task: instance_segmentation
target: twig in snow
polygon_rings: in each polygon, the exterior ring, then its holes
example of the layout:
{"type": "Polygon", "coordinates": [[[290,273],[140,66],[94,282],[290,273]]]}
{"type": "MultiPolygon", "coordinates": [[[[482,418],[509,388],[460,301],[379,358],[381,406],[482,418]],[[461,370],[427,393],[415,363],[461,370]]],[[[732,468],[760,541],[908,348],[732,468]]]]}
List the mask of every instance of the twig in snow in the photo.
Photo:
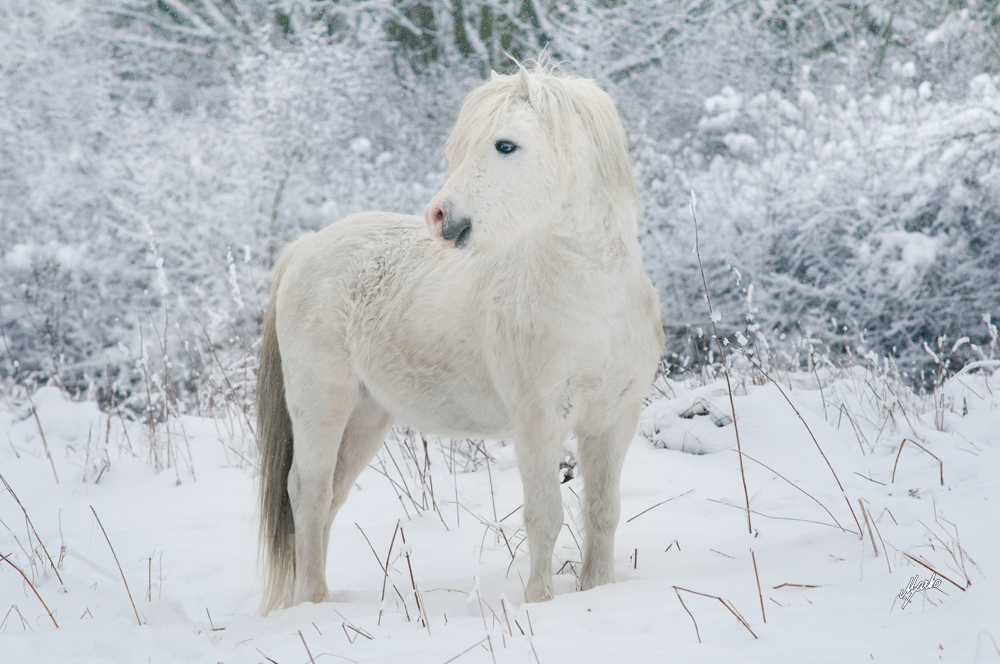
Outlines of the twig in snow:
{"type": "MultiPolygon", "coordinates": [[[[414,592],[414,597],[418,612],[422,619],[425,627],[428,629],[428,633],[430,636],[430,631],[428,617],[424,608],[421,603],[412,568],[409,549],[405,548],[405,556],[410,574],[412,587],[414,592]]],[[[402,528],[400,528],[400,534],[404,546],[406,545],[405,534],[402,528]]]]}
{"type": "Polygon", "coordinates": [[[660,502],[648,508],[628,519],[627,518],[626,524],[632,521],[638,517],[648,512],[661,505],[688,494],[694,490],[689,488],[689,490],[678,495],[667,499],[660,502]]]}
{"type": "Polygon", "coordinates": [[[759,577],[754,551],[751,548],[751,554],[754,567],[755,575],[761,607],[763,621],[766,625],[766,617],[763,600],[759,577]]]}
{"type": "Polygon", "coordinates": [[[872,544],[875,555],[878,557],[879,553],[874,541],[874,535],[872,531],[870,518],[860,497],[858,501],[864,521],[865,527],[867,528],[868,534],[872,544]]]}
{"type": "Polygon", "coordinates": [[[766,469],[773,473],[781,479],[804,494],[818,504],[833,520],[837,526],[841,528],[841,530],[847,532],[834,516],[819,500],[783,476],[779,473],[762,462],[743,452],[743,454],[746,458],[762,466],[766,469]]]}
{"type": "Polygon", "coordinates": [[[682,606],[691,618],[694,624],[696,631],[696,635],[699,643],[701,643],[700,634],[696,621],[693,615],[684,603],[679,593],[679,589],[674,586],[675,593],[682,606]]]}
{"type": "Polygon", "coordinates": [[[23,388],[42,440],[45,453],[50,463],[57,485],[59,481],[53,459],[50,452],[44,432],[29,390],[19,367],[19,363],[13,358],[3,330],[3,319],[0,315],[0,336],[3,340],[7,354],[23,388]]]}
{"type": "Polygon", "coordinates": [[[489,635],[487,635],[487,643],[489,646],[489,648],[493,664],[496,664],[496,661],[491,639],[489,635]]]}
{"type": "MultiPolygon", "coordinates": [[[[827,526],[833,528],[838,528],[839,526],[833,524],[807,519],[803,519],[791,517],[785,517],[770,515],[753,510],[750,510],[751,513],[768,519],[785,520],[797,521],[801,522],[827,526]]],[[[708,501],[727,506],[737,509],[741,511],[745,511],[744,507],[735,505],[717,500],[713,499],[707,499],[708,501]]],[[[853,534],[859,534],[859,533],[841,528],[844,531],[853,534]]]]}
{"type": "Polygon", "coordinates": [[[269,657],[265,654],[258,648],[255,648],[263,657],[273,664],[278,664],[276,661],[269,657]]]}
{"type": "Polygon", "coordinates": [[[888,550],[884,541],[877,526],[877,522],[872,516],[870,510],[867,511],[869,515],[871,524],[879,538],[883,550],[886,554],[885,557],[889,573],[891,573],[891,565],[889,559],[890,558],[888,550]]]}
{"type": "Polygon", "coordinates": [[[223,631],[227,628],[223,627],[216,628],[212,619],[208,608],[206,606],[206,613],[210,622],[210,627],[213,632],[219,631],[223,631]]]}
{"type": "Polygon", "coordinates": [[[57,629],[59,626],[51,610],[47,606],[35,587],[22,570],[8,558],[11,554],[4,555],[0,553],[0,558],[1,558],[15,569],[22,577],[42,604],[57,629]]]}
{"type": "Polygon", "coordinates": [[[384,575],[382,593],[380,603],[380,609],[378,623],[376,624],[380,625],[380,621],[382,616],[383,610],[381,606],[385,599],[385,594],[388,575],[388,566],[396,535],[400,527],[400,523],[398,519],[391,541],[389,549],[384,567],[384,575]]]}
{"type": "Polygon", "coordinates": [[[220,370],[223,379],[229,389],[232,396],[232,402],[235,403],[242,413],[251,436],[255,435],[255,430],[249,416],[248,410],[245,404],[241,405],[241,401],[238,397],[235,389],[229,379],[225,369],[218,356],[211,338],[207,330],[200,320],[190,309],[186,307],[188,312],[199,326],[208,341],[208,347],[220,370]]]}
{"type": "MultiPolygon", "coordinates": [[[[488,453],[485,450],[485,442],[483,445],[487,468],[488,472],[488,476],[491,494],[491,499],[494,517],[494,522],[499,523],[496,510],[495,500],[495,496],[492,479],[490,458],[488,453]]],[[[502,528],[498,528],[497,530],[503,538],[506,546],[511,556],[513,563],[514,557],[514,552],[511,548],[510,544],[502,528]]]]}
{"type": "Polygon", "coordinates": [[[38,534],[25,508],[12,488],[2,474],[0,474],[0,480],[19,506],[24,514],[26,521],[46,556],[60,584],[64,585],[56,565],[53,561],[47,549],[38,534]]]}
{"type": "Polygon", "coordinates": [[[858,532],[859,536],[861,532],[861,526],[839,477],[825,454],[808,424],[800,412],[787,395],[785,391],[780,384],[765,371],[762,366],[751,358],[744,348],[740,347],[739,350],[755,369],[761,372],[761,374],[775,386],[786,401],[799,418],[823,459],[834,477],[858,528],[858,532]]]}
{"type": "Polygon", "coordinates": [[[730,377],[726,360],[718,333],[715,316],[712,307],[709,292],[700,254],[699,244],[698,223],[696,213],[696,197],[693,189],[690,193],[690,205],[695,227],[695,250],[702,278],[714,335],[719,349],[720,358],[725,374],[733,419],[733,423],[739,457],[741,477],[745,496],[748,533],[753,533],[750,515],[749,498],[746,482],[740,440],[730,377]]]}
{"type": "Polygon", "coordinates": [[[368,544],[370,549],[375,557],[377,562],[384,573],[387,575],[387,569],[382,564],[380,559],[374,549],[369,539],[360,526],[356,521],[355,525],[361,533],[368,544]]]}
{"type": "Polygon", "coordinates": [[[453,662],[483,643],[487,641],[487,638],[483,638],[483,639],[476,643],[471,646],[457,655],[444,662],[444,664],[449,664],[453,662]]]}
{"type": "Polygon", "coordinates": [[[92,504],[90,507],[105,537],[117,565],[131,603],[133,607],[138,624],[142,627],[142,622],[140,618],[136,607],[128,586],[125,576],[109,538],[92,504]]]}
{"type": "Polygon", "coordinates": [[[938,457],[917,442],[910,439],[904,438],[901,444],[895,460],[891,479],[891,483],[894,483],[896,468],[903,448],[907,442],[910,442],[934,458],[939,463],[940,479],[940,485],[944,487],[943,474],[943,461],[938,457]]]}
{"type": "MultiPolygon", "coordinates": [[[[683,590],[692,594],[698,595],[717,600],[733,614],[737,619],[751,634],[756,639],[758,638],[752,630],[747,622],[732,604],[718,596],[712,595],[675,586],[671,586],[674,590],[685,609],[694,621],[693,616],[684,604],[679,595],[679,591],[683,590]]],[[[697,634],[697,624],[695,623],[697,634]]],[[[699,643],[701,642],[699,634],[699,643]]]]}
{"type": "Polygon", "coordinates": [[[309,657],[311,664],[315,664],[315,662],[302,633],[301,630],[298,630],[298,634],[302,642],[309,657]]]}
{"type": "Polygon", "coordinates": [[[959,585],[927,563],[922,561],[908,553],[903,552],[903,556],[916,563],[924,567],[936,575],[942,578],[964,592],[971,582],[967,580],[967,586],[963,587],[959,585]]]}

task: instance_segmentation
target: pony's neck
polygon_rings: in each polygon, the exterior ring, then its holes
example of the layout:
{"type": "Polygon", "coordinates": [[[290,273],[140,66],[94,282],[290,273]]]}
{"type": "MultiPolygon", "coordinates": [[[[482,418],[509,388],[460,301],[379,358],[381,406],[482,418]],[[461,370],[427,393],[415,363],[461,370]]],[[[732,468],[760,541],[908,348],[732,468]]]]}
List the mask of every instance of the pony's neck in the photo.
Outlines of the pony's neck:
{"type": "Polygon", "coordinates": [[[555,223],[551,236],[562,252],[578,256],[581,261],[592,266],[607,269],[616,267],[621,268],[641,264],[641,254],[637,238],[637,226],[632,202],[602,200],[598,198],[576,202],[571,201],[564,207],[555,223]]]}

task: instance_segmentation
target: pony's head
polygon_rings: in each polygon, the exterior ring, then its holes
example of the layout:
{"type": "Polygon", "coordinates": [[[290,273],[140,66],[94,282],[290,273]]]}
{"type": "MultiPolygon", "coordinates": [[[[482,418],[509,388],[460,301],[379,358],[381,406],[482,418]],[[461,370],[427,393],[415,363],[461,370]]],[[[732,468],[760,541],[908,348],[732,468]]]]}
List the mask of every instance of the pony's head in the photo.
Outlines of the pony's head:
{"type": "Polygon", "coordinates": [[[626,136],[612,99],[589,80],[555,75],[546,63],[537,63],[532,71],[519,64],[517,73],[506,75],[493,74],[491,79],[468,95],[446,145],[450,177],[423,213],[430,235],[448,247],[465,249],[507,245],[534,234],[622,239],[629,235],[635,243],[635,220],[638,209],[638,199],[628,160],[626,136]]]}

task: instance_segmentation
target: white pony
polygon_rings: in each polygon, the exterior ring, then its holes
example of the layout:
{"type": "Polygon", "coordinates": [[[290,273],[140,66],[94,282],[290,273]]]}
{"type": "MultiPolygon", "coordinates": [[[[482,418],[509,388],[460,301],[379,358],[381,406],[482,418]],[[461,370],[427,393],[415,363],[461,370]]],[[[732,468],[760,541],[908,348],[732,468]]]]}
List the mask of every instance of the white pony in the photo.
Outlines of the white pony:
{"type": "Polygon", "coordinates": [[[261,548],[266,586],[262,610],[328,599],[325,569],[331,524],[356,478],[375,455],[394,419],[445,436],[514,440],[524,495],[524,514],[531,568],[525,599],[533,603],[553,598],[551,555],[564,518],[558,476],[564,440],[572,430],[579,440],[579,465],[585,485],[585,547],[580,581],[583,590],[614,581],[614,536],[620,516],[620,475],[625,453],[636,431],[642,397],[654,377],[664,341],[656,293],[643,271],[636,225],[638,200],[627,157],[626,136],[611,98],[588,80],[554,75],[548,67],[538,64],[512,75],[497,75],[467,96],[446,147],[450,174],[442,189],[425,208],[424,219],[381,212],[353,215],[294,242],[278,260],[263,329],[258,389],[258,431],[261,477],[261,548]]]}

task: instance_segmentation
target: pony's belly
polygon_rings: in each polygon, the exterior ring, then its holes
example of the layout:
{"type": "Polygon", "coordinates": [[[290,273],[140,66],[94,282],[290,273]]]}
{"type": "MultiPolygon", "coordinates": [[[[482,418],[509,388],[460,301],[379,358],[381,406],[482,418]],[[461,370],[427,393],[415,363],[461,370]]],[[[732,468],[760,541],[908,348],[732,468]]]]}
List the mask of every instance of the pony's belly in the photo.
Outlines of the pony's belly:
{"type": "Polygon", "coordinates": [[[392,380],[371,379],[365,381],[365,387],[378,403],[398,421],[425,432],[451,437],[504,438],[511,436],[511,418],[500,397],[489,385],[463,377],[454,377],[450,380],[433,379],[427,376],[402,376],[398,374],[392,380]]]}

